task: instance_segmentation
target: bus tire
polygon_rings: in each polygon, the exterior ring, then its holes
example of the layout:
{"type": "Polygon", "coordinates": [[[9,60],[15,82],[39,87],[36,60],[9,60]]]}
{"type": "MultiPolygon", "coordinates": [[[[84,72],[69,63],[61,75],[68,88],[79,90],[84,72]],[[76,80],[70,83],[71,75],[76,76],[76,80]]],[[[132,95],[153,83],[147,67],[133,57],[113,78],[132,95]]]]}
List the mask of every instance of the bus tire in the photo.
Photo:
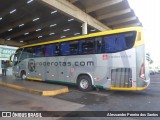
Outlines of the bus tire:
{"type": "Polygon", "coordinates": [[[80,75],[78,78],[77,85],[78,83],[78,87],[80,90],[85,92],[93,90],[92,89],[92,83],[91,78],[87,75],[80,75]]]}
{"type": "Polygon", "coordinates": [[[23,71],[21,73],[21,79],[24,80],[26,79],[26,73],[27,72],[23,71]]]}

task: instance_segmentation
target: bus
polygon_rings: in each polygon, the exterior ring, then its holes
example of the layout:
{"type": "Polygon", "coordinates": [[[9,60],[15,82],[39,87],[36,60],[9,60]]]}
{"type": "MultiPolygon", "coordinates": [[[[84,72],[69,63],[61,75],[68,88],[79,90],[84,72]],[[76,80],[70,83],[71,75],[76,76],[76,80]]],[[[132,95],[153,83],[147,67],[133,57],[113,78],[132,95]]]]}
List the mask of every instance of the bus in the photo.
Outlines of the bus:
{"type": "Polygon", "coordinates": [[[149,71],[148,66],[148,61],[146,60],[146,56],[145,43],[143,35],[143,31],[141,27],[130,27],[128,28],[124,28],[95,33],[68,38],[64,38],[59,40],[55,40],[22,46],[16,52],[11,58],[13,62],[13,73],[16,77],[20,77],[23,79],[35,80],[42,81],[77,85],[80,90],[85,91],[90,91],[94,87],[98,88],[102,88],[112,90],[119,90],[134,91],[143,90],[147,88],[150,83],[149,71]]]}

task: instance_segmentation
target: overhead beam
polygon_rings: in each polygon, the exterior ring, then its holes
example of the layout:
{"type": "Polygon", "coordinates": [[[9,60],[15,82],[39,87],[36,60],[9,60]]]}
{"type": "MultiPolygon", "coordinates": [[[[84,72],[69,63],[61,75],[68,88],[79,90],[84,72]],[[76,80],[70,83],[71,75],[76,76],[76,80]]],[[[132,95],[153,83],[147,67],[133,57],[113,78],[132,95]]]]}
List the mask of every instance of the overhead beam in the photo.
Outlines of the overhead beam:
{"type": "Polygon", "coordinates": [[[121,15],[129,13],[132,11],[129,7],[128,9],[126,9],[118,11],[113,12],[103,15],[97,17],[98,20],[101,20],[110,18],[121,15]]]}
{"type": "Polygon", "coordinates": [[[37,2],[40,2],[47,5],[52,8],[56,9],[67,15],[72,17],[83,23],[86,22],[86,23],[94,28],[98,29],[99,31],[103,31],[110,30],[110,28],[105,25],[89,15],[84,12],[80,9],[69,2],[65,0],[37,0],[37,2]]]}
{"type": "Polygon", "coordinates": [[[0,38],[0,45],[5,45],[19,47],[24,45],[28,43],[22,42],[24,43],[22,43],[11,40],[7,40],[3,39],[0,38]]]}
{"type": "Polygon", "coordinates": [[[97,10],[102,9],[106,7],[108,7],[122,2],[124,0],[113,0],[105,2],[95,5],[95,4],[92,6],[86,9],[86,13],[89,13],[97,10]]]}
{"type": "Polygon", "coordinates": [[[132,21],[137,19],[137,17],[133,16],[135,17],[126,18],[121,20],[117,20],[109,23],[107,24],[108,26],[115,25],[127,22],[132,21]]]}
{"type": "Polygon", "coordinates": [[[79,0],[67,0],[71,3],[74,3],[78,1],[79,0]]]}

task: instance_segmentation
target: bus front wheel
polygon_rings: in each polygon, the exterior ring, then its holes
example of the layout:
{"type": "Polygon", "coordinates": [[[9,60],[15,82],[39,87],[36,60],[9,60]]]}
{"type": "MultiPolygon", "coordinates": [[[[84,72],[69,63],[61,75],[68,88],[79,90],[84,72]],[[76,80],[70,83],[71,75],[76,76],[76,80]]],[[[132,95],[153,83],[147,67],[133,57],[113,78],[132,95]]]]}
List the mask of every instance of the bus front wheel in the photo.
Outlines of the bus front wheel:
{"type": "Polygon", "coordinates": [[[21,75],[22,80],[25,80],[26,78],[26,73],[27,72],[23,71],[22,70],[21,75]]]}
{"type": "Polygon", "coordinates": [[[92,85],[91,78],[87,75],[82,75],[78,77],[78,81],[77,84],[78,82],[78,87],[81,91],[85,91],[86,92],[92,90],[92,85]]]}

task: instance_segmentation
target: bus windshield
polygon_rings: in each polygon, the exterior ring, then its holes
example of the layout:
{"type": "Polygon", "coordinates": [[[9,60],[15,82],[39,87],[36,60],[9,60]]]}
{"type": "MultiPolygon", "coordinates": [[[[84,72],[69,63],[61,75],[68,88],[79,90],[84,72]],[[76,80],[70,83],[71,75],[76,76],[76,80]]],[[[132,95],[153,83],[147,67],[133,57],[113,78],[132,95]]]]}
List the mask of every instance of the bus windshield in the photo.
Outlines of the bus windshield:
{"type": "Polygon", "coordinates": [[[14,55],[13,60],[13,65],[17,65],[19,61],[22,51],[22,49],[18,49],[14,55]]]}

